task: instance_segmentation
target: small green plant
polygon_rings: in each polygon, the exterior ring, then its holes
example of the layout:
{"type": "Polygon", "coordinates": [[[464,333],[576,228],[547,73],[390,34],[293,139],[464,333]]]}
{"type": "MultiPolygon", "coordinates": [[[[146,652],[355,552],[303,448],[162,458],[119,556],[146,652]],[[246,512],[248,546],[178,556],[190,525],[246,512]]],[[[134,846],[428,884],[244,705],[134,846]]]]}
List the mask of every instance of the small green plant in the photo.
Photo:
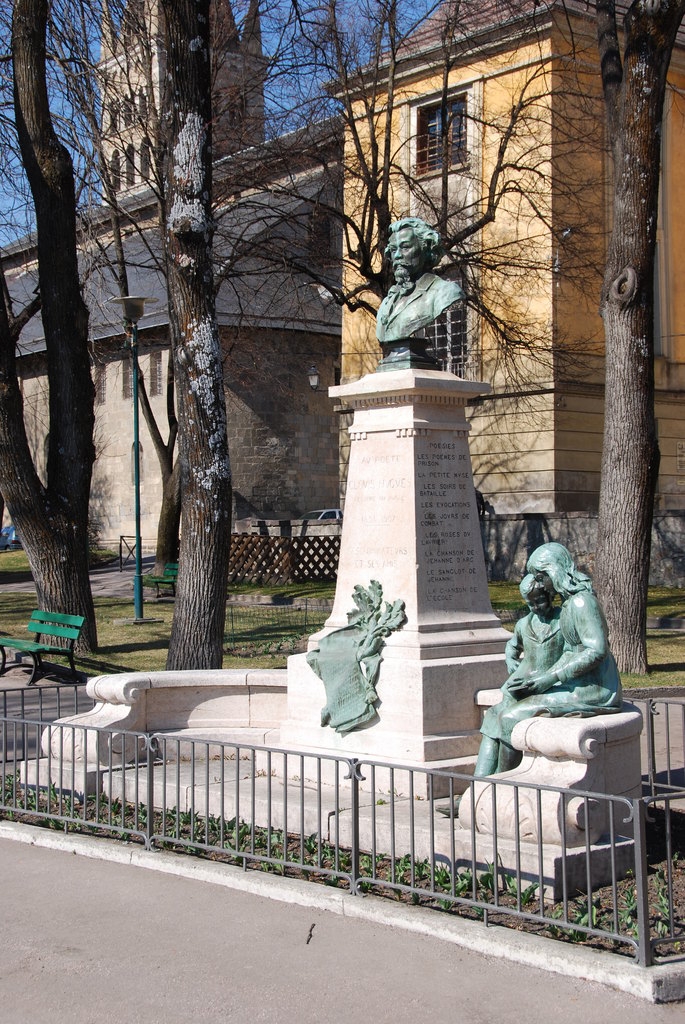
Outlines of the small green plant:
{"type": "Polygon", "coordinates": [[[473,889],[473,875],[471,869],[462,869],[457,874],[455,878],[455,895],[462,896],[473,889]]]}
{"type": "Polygon", "coordinates": [[[480,898],[489,902],[494,897],[496,890],[496,876],[494,863],[486,863],[486,871],[482,872],[477,878],[479,894],[480,898]]]}
{"type": "Polygon", "coordinates": [[[637,934],[637,913],[638,909],[637,890],[635,886],[631,885],[623,891],[618,907],[618,915],[619,927],[621,931],[628,935],[633,936],[637,934]]]}
{"type": "Polygon", "coordinates": [[[505,892],[515,900],[522,908],[530,905],[535,897],[539,887],[539,883],[532,883],[521,890],[515,877],[505,873],[503,877],[505,892]]]}
{"type": "Polygon", "coordinates": [[[448,868],[442,865],[438,865],[435,869],[434,876],[435,887],[444,890],[451,890],[452,877],[451,872],[448,868]]]}
{"type": "Polygon", "coordinates": [[[392,870],[392,874],[391,881],[395,883],[399,882],[400,883],[406,881],[406,876],[410,874],[412,861],[411,857],[408,854],[395,860],[392,870]]]}
{"type": "MultiPolygon", "coordinates": [[[[549,929],[551,934],[558,937],[564,933],[573,943],[580,943],[585,941],[587,937],[587,932],[580,929],[595,928],[600,928],[602,921],[602,909],[599,897],[592,900],[581,898],[568,905],[567,922],[561,928],[550,924],[549,929]],[[580,926],[574,929],[573,925],[580,926]]],[[[563,906],[557,906],[552,909],[549,916],[563,922],[564,914],[563,906]]]]}
{"type": "Polygon", "coordinates": [[[654,879],[656,892],[655,915],[654,928],[658,936],[665,937],[672,933],[672,912],[669,897],[669,888],[664,869],[660,867],[655,873],[654,879]]]}
{"type": "Polygon", "coordinates": [[[416,861],[414,865],[414,874],[415,882],[420,882],[428,880],[431,874],[431,868],[429,860],[427,859],[420,861],[416,861]]]}

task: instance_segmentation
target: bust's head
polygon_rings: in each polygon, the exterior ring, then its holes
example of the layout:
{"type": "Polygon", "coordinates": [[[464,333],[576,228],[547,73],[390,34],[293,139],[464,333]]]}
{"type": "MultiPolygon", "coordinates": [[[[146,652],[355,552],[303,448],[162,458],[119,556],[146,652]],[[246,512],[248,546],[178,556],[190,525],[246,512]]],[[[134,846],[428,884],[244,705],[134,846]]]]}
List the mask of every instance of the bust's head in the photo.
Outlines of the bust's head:
{"type": "Polygon", "coordinates": [[[391,224],[388,243],[384,253],[391,261],[395,278],[400,283],[407,280],[415,281],[424,273],[431,270],[438,264],[444,253],[439,234],[424,221],[419,218],[407,217],[391,224]]]}

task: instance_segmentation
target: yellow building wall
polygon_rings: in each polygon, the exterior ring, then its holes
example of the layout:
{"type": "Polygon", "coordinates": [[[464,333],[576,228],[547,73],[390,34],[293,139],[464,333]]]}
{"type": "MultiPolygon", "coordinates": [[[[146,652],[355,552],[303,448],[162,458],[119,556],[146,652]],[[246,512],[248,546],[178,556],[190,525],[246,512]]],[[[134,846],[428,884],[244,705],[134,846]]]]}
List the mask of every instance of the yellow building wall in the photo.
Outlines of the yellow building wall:
{"type": "MultiPolygon", "coordinates": [[[[500,204],[496,222],[485,227],[481,237],[492,267],[483,269],[481,284],[483,295],[496,317],[504,315],[538,328],[530,332],[544,348],[549,336],[550,240],[539,224],[529,198],[532,194],[543,217],[549,215],[550,201],[547,186],[539,184],[549,178],[549,86],[540,74],[540,44],[516,49],[467,66],[454,66],[449,77],[451,91],[472,90],[477,96],[473,132],[478,133],[464,174],[469,176],[471,194],[478,200],[473,210],[474,218],[483,210],[501,136],[509,124],[512,108],[527,90],[531,100],[522,119],[527,130],[537,133],[534,147],[525,132],[519,141],[514,137],[509,149],[509,163],[520,163],[523,169],[507,171],[507,194],[500,204]],[[529,266],[516,272],[511,266],[523,247],[529,266]]],[[[441,68],[397,84],[391,127],[393,157],[399,168],[391,183],[391,201],[394,218],[423,214],[404,183],[404,175],[413,173],[412,109],[432,96],[439,97],[442,81],[441,68]]],[[[342,337],[342,379],[347,382],[375,369],[381,352],[375,339],[375,317],[366,311],[344,309],[342,337]]],[[[353,142],[348,132],[346,152],[345,214],[357,220],[366,200],[366,190],[357,171],[353,142]]],[[[347,246],[344,283],[348,291],[360,283],[347,246]]],[[[362,146],[368,148],[368,125],[359,106],[358,134],[362,146]]],[[[375,124],[379,137],[386,129],[387,113],[377,105],[375,124]]],[[[376,309],[380,299],[368,290],[363,295],[376,309]]],[[[481,340],[486,353],[491,346],[486,334],[481,340]]],[[[500,362],[490,359],[492,369],[500,362]]]]}
{"type": "Polygon", "coordinates": [[[674,60],[669,74],[665,108],[665,124],[663,132],[663,164],[660,217],[658,240],[661,251],[660,269],[661,331],[661,353],[673,362],[685,364],[685,281],[683,277],[683,253],[685,234],[685,68],[681,69],[676,65],[685,63],[685,57],[679,54],[674,60]]]}
{"type": "MultiPolygon", "coordinates": [[[[550,391],[554,372],[551,356],[552,326],[552,240],[544,222],[551,221],[551,68],[543,64],[551,54],[551,43],[538,40],[471,64],[452,68],[449,88],[455,93],[470,91],[473,117],[470,129],[468,166],[459,173],[467,179],[463,199],[472,205],[472,218],[484,214],[490,181],[495,172],[501,142],[517,107],[518,133],[512,133],[507,152],[507,166],[499,181],[502,193],[494,222],[486,224],[475,243],[484,256],[478,270],[480,295],[495,319],[518,325],[505,355],[485,321],[471,316],[470,332],[480,356],[478,374],[500,393],[519,393],[523,387],[550,391]]],[[[543,495],[546,506],[554,492],[554,410],[552,401],[528,403],[499,398],[493,403],[486,402],[473,413],[471,443],[476,481],[485,493],[498,494],[498,505],[519,507],[522,487],[543,495]]],[[[414,107],[440,97],[442,69],[397,84],[392,129],[393,149],[404,173],[412,175],[414,107]]],[[[344,382],[374,371],[382,353],[375,339],[375,319],[369,312],[343,310],[342,377],[344,382]]],[[[421,204],[398,177],[393,186],[393,218],[424,214],[421,204]]],[[[346,214],[356,216],[366,197],[353,168],[345,183],[346,214]]],[[[347,288],[360,282],[348,262],[345,280],[347,288]]],[[[385,112],[377,113],[377,130],[383,132],[385,112]]],[[[366,296],[377,308],[378,298],[367,292],[366,296]]],[[[421,184],[428,191],[431,181],[423,178],[421,184]]],[[[354,150],[348,136],[348,154],[354,150]]]]}
{"type": "MultiPolygon", "coordinates": [[[[520,336],[504,351],[486,325],[472,316],[471,336],[480,353],[479,376],[492,385],[492,393],[471,410],[471,446],[476,484],[497,511],[584,511],[596,509],[599,491],[603,422],[604,332],[598,309],[610,222],[611,167],[604,140],[604,110],[597,65],[595,27],[591,19],[573,19],[574,63],[565,58],[571,45],[567,15],[560,16],[547,36],[487,58],[451,69],[450,88],[471,90],[480,120],[476,145],[470,139],[469,187],[482,198],[492,173],[502,132],[513,106],[525,97],[518,130],[510,149],[510,161],[526,164],[507,181],[508,194],[478,239],[485,257],[479,280],[482,299],[493,315],[520,322],[520,336]]],[[[682,273],[682,253],[685,237],[685,56],[678,51],[673,57],[665,115],[658,263],[657,418],[662,459],[656,507],[669,509],[685,507],[685,283],[682,273]]],[[[439,96],[442,70],[435,68],[399,85],[392,129],[395,154],[401,156],[405,173],[412,174],[412,109],[439,96]]],[[[373,315],[343,312],[342,379],[349,380],[374,370],[379,357],[373,315]]],[[[420,206],[404,186],[395,186],[393,215],[421,215],[420,206]]]]}

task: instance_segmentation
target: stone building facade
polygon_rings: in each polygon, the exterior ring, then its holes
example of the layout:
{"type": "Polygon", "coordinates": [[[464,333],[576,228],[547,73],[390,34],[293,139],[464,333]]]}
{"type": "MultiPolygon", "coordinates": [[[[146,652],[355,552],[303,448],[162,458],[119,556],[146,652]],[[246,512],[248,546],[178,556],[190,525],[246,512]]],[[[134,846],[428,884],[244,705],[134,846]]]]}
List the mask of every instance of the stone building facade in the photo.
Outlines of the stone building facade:
{"type": "MultiPolygon", "coordinates": [[[[391,137],[394,169],[390,185],[393,217],[420,216],[437,224],[443,195],[447,194],[447,230],[465,228],[487,213],[491,184],[497,197],[496,212],[463,249],[460,267],[445,262],[441,273],[462,273],[474,298],[469,309],[455,307],[447,325],[448,351],[459,375],[488,382],[492,391],[472,405],[470,434],[475,484],[496,512],[550,514],[594,511],[598,505],[604,409],[604,339],[599,307],[605,251],[609,230],[612,169],[604,138],[604,109],[599,79],[596,32],[591,9],[574,3],[497,0],[487,4],[442,5],[404,45],[392,75],[392,103],[384,104],[384,67],[372,70],[372,82],[358,87],[359,137],[347,132],[345,202],[347,215],[359,218],[362,200],[355,154],[366,125],[366,106],[372,83],[376,109],[391,112],[376,118],[377,141],[391,137]],[[506,142],[506,174],[497,164],[506,142]],[[479,299],[488,315],[474,309],[479,299]],[[445,109],[450,122],[441,129],[445,109]],[[494,324],[507,325],[498,336],[494,324]],[[512,121],[517,109],[526,114],[512,121]]],[[[685,193],[681,185],[685,158],[685,34],[681,31],[670,65],[663,130],[661,203],[657,230],[655,348],[656,412],[661,459],[655,509],[659,512],[685,508],[685,289],[680,269],[685,235],[685,193]]],[[[380,357],[373,314],[364,309],[343,311],[342,381],[353,381],[376,366],[380,357]]],[[[377,307],[378,297],[368,289],[368,304],[377,307]]]]}
{"type": "MultiPolygon", "coordinates": [[[[322,175],[319,156],[328,149],[333,163],[337,153],[326,125],[264,143],[263,63],[258,1],[252,0],[239,27],[228,2],[214,4],[214,164],[216,310],[224,357],[224,375],[235,520],[259,516],[295,518],[313,507],[338,506],[338,419],[325,390],[340,379],[340,311],[303,276],[288,269],[282,251],[301,251],[328,265],[340,244],[323,220],[319,203],[335,201],[330,179],[322,175]],[[320,384],[314,391],[309,382],[310,370],[315,367],[320,384]],[[291,198],[294,179],[298,182],[296,202],[291,198]]],[[[102,205],[82,212],[80,261],[90,320],[92,370],[96,393],[95,462],[90,507],[92,530],[109,547],[134,533],[132,365],[118,306],[111,303],[125,274],[127,293],[148,298],[137,332],[139,361],[154,418],[165,441],[169,434],[168,401],[169,331],[164,270],[163,227],[158,199],[163,184],[155,126],[159,126],[165,71],[161,11],[158,0],[133,0],[124,7],[118,25],[105,13],[99,70],[102,99],[102,205]]],[[[39,473],[45,472],[48,424],[48,402],[43,329],[38,315],[23,329],[17,350],[28,434],[39,473]]],[[[140,414],[140,466],[141,530],[144,549],[154,549],[162,494],[160,466],[145,418],[140,414]]],[[[21,308],[37,284],[36,239],[28,236],[2,252],[3,270],[16,308],[21,308]]]]}

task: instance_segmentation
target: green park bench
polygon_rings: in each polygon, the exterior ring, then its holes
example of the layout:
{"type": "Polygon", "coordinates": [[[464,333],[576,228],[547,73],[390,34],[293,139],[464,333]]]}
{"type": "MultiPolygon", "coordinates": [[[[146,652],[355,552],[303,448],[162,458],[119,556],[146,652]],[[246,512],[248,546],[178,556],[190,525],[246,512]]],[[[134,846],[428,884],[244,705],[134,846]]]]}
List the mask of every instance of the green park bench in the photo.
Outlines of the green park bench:
{"type": "Polygon", "coordinates": [[[81,633],[85,620],[84,616],[34,610],[26,627],[28,632],[35,634],[35,640],[23,639],[0,635],[0,675],[4,673],[6,666],[6,649],[10,648],[20,653],[30,654],[33,662],[33,668],[27,685],[31,685],[44,671],[42,656],[45,654],[65,656],[68,660],[73,678],[77,675],[74,660],[74,647],[81,633]],[[62,646],[56,642],[46,642],[42,637],[66,641],[62,646]]]}
{"type": "Polygon", "coordinates": [[[164,569],[163,575],[159,576],[148,576],[148,581],[151,585],[155,585],[157,598],[161,597],[160,590],[160,586],[167,586],[171,587],[172,596],[176,595],[176,586],[178,574],[178,562],[174,563],[166,563],[164,569]]]}

